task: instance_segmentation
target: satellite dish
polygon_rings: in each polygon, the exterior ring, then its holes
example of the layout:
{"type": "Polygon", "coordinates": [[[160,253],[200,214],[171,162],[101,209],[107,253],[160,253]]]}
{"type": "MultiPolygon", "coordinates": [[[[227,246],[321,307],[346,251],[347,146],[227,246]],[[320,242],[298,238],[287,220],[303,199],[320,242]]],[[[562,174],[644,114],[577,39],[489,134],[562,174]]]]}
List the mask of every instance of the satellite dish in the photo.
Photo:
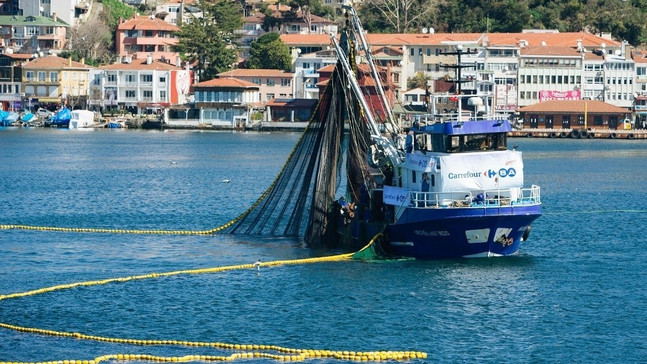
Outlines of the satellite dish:
{"type": "Polygon", "coordinates": [[[606,47],[606,43],[602,42],[604,43],[601,43],[601,47],[604,49],[606,47]]]}
{"type": "Polygon", "coordinates": [[[422,33],[425,34],[429,33],[428,32],[428,28],[424,27],[422,29],[422,33]]]}
{"type": "Polygon", "coordinates": [[[546,46],[547,45],[545,41],[541,41],[541,45],[544,46],[546,46]]]}
{"type": "Polygon", "coordinates": [[[434,34],[435,33],[435,29],[433,28],[429,28],[429,32],[430,34],[434,34]]]}

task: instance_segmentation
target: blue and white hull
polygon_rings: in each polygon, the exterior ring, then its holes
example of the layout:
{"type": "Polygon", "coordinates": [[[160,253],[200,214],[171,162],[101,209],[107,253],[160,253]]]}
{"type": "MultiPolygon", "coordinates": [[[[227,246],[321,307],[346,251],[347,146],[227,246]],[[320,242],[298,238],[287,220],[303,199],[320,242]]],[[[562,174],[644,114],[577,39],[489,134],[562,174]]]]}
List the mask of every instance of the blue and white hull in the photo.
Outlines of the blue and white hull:
{"type": "Polygon", "coordinates": [[[521,241],[527,238],[531,225],[541,214],[541,205],[536,205],[528,206],[492,208],[476,208],[472,207],[431,209],[409,208],[405,211],[397,222],[386,226],[384,247],[391,255],[413,257],[423,259],[504,256],[514,255],[518,252],[521,241]]]}

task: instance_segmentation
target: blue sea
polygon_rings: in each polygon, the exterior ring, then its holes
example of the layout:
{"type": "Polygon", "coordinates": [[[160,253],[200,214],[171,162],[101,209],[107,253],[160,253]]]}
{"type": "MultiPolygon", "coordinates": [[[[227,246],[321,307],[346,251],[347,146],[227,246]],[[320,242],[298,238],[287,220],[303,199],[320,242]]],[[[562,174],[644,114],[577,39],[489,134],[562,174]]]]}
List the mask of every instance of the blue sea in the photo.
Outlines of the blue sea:
{"type": "MultiPolygon", "coordinates": [[[[541,185],[544,211],[517,257],[429,261],[333,262],[248,269],[209,274],[181,275],[75,288],[0,301],[0,323],[115,338],[194,341],[273,345],[292,348],[358,351],[411,350],[427,352],[428,357],[411,362],[448,363],[647,363],[647,328],[645,312],[647,296],[647,141],[547,139],[516,138],[508,141],[524,153],[525,183],[541,185]]],[[[0,128],[0,224],[130,229],[204,230],[223,225],[245,211],[272,183],[301,134],[295,133],[111,130],[75,130],[0,128]]],[[[310,249],[295,239],[217,235],[143,235],[15,230],[0,230],[0,295],[64,284],[155,273],[331,255],[339,251],[310,249]]],[[[60,360],[91,360],[105,354],[148,354],[168,357],[188,355],[230,355],[233,351],[205,347],[143,346],[39,335],[0,328],[0,361],[33,362],[60,360]]],[[[247,362],[266,362],[270,359],[243,359],[247,362]]],[[[334,362],[333,358],[309,360],[315,362],[334,362]]]]}

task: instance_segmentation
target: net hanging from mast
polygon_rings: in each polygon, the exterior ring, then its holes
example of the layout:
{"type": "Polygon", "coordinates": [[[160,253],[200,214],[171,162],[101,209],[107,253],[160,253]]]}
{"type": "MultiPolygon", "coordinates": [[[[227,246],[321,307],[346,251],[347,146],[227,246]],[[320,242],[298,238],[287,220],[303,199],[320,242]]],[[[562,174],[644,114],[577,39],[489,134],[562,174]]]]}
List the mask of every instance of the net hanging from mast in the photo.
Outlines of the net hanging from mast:
{"type": "Polygon", "coordinates": [[[338,65],[333,73],[307,128],[277,178],[261,198],[224,231],[233,234],[267,236],[285,236],[302,238],[311,246],[338,247],[339,242],[335,241],[336,227],[335,214],[330,211],[336,199],[343,197],[349,201],[359,201],[361,192],[371,185],[366,158],[366,151],[371,141],[367,126],[353,94],[348,87],[347,76],[342,73],[338,65]]]}

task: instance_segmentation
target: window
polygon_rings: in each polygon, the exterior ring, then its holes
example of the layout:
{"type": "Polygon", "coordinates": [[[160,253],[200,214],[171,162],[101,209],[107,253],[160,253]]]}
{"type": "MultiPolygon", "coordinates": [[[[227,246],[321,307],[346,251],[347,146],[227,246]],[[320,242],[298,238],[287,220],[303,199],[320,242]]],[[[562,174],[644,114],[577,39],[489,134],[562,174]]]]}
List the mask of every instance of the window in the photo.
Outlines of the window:
{"type": "Polygon", "coordinates": [[[43,82],[46,81],[46,72],[44,71],[38,71],[38,80],[39,82],[43,82]]]}
{"type": "Polygon", "coordinates": [[[58,82],[58,73],[56,72],[51,72],[49,73],[50,81],[51,82],[58,82]]]}
{"type": "Polygon", "coordinates": [[[267,86],[275,86],[275,80],[273,79],[268,78],[266,81],[267,86]]]}
{"type": "Polygon", "coordinates": [[[108,74],[107,77],[107,81],[111,83],[115,83],[117,80],[116,74],[108,74]]]}
{"type": "Polygon", "coordinates": [[[143,94],[144,99],[151,100],[152,100],[153,95],[153,91],[151,90],[145,90],[144,89],[143,94]]]}
{"type": "Polygon", "coordinates": [[[28,26],[26,27],[25,28],[25,35],[28,36],[38,35],[39,34],[39,30],[38,27],[32,26],[28,26]]]}
{"type": "Polygon", "coordinates": [[[262,80],[259,78],[254,77],[253,79],[252,77],[252,83],[254,83],[260,85],[262,84],[262,80]]]}
{"type": "Polygon", "coordinates": [[[284,79],[286,78],[282,79],[281,80],[281,86],[290,86],[291,84],[291,80],[289,79],[284,79]]]}
{"type": "Polygon", "coordinates": [[[133,90],[126,90],[125,93],[126,98],[135,98],[135,91],[133,90]]]}
{"type": "Polygon", "coordinates": [[[274,98],[274,94],[272,93],[268,93],[266,96],[266,100],[269,101],[274,98]]]}
{"type": "Polygon", "coordinates": [[[133,74],[129,74],[125,75],[126,82],[131,83],[137,82],[136,81],[136,76],[133,74]]]}
{"type": "Polygon", "coordinates": [[[144,83],[152,83],[153,77],[151,74],[144,74],[142,75],[141,76],[141,82],[144,83]]]}
{"type": "Polygon", "coordinates": [[[31,81],[35,80],[34,79],[34,75],[35,75],[34,71],[27,71],[26,70],[25,75],[26,80],[31,81]]]}
{"type": "Polygon", "coordinates": [[[165,84],[166,82],[166,76],[161,76],[159,79],[159,83],[161,84],[165,84]]]}

